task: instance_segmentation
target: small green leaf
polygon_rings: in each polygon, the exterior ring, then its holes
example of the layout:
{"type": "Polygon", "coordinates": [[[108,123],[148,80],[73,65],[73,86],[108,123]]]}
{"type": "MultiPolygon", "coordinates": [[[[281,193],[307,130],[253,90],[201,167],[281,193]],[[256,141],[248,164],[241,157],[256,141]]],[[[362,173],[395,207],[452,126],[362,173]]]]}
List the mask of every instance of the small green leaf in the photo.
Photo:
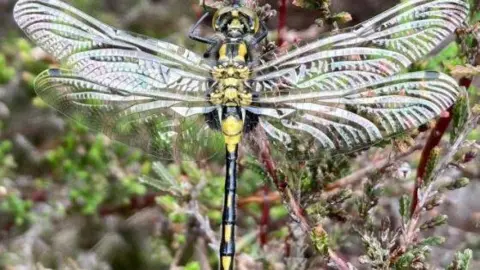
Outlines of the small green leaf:
{"type": "Polygon", "coordinates": [[[434,147],[431,152],[426,165],[426,169],[423,184],[424,186],[428,186],[431,183],[434,171],[435,168],[440,159],[441,148],[439,147],[434,147]]]}
{"type": "Polygon", "coordinates": [[[468,120],[469,116],[469,104],[468,99],[466,93],[462,93],[457,100],[453,108],[453,116],[452,114],[453,120],[453,127],[452,134],[450,140],[451,144],[452,143],[456,140],[463,129],[468,120]]]}
{"type": "Polygon", "coordinates": [[[411,264],[415,258],[415,256],[414,254],[410,252],[407,252],[401,256],[400,257],[395,264],[396,267],[394,268],[399,269],[408,269],[411,264]]]}
{"type": "Polygon", "coordinates": [[[467,249],[463,251],[464,252],[459,251],[456,253],[454,259],[447,269],[450,270],[468,270],[470,262],[473,256],[472,250],[468,249],[467,249]]]}
{"type": "Polygon", "coordinates": [[[402,195],[402,196],[399,200],[399,212],[401,216],[405,219],[408,219],[410,216],[410,211],[411,199],[410,197],[406,195],[402,195]]]}
{"type": "Polygon", "coordinates": [[[438,236],[432,236],[434,237],[429,237],[425,239],[423,239],[419,244],[418,242],[417,246],[439,246],[443,244],[446,240],[444,237],[438,236]]]}
{"type": "Polygon", "coordinates": [[[312,242],[313,243],[316,250],[323,254],[327,254],[328,253],[329,245],[329,238],[327,233],[320,227],[321,228],[317,228],[313,229],[310,235],[312,242]]]}
{"type": "Polygon", "coordinates": [[[468,178],[464,177],[462,177],[449,183],[445,185],[441,188],[439,189],[454,190],[466,187],[470,182],[470,181],[468,178]]]}
{"type": "Polygon", "coordinates": [[[432,228],[446,224],[448,217],[447,215],[439,215],[427,221],[420,226],[420,229],[423,230],[431,229],[432,228]]]}

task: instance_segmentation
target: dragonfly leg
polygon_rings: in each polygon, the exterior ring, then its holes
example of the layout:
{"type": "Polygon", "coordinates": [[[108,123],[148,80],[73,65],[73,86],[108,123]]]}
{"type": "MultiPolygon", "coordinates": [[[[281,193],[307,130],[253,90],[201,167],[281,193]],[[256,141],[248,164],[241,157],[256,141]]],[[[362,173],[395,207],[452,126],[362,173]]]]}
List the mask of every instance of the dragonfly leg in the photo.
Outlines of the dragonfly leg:
{"type": "Polygon", "coordinates": [[[251,45],[255,45],[257,44],[267,37],[268,33],[268,29],[266,24],[262,19],[261,24],[261,29],[259,33],[251,40],[251,45]]]}
{"type": "Polygon", "coordinates": [[[214,40],[214,43],[210,45],[206,51],[205,50],[204,56],[205,58],[209,58],[212,54],[213,53],[217,53],[220,48],[222,44],[222,41],[217,39],[213,39],[212,37],[212,40],[214,40]]]}
{"type": "Polygon", "coordinates": [[[188,37],[193,40],[204,43],[213,45],[214,44],[218,42],[215,39],[211,38],[204,37],[196,34],[195,32],[196,30],[204,20],[208,17],[210,13],[208,12],[206,12],[191,28],[189,31],[189,33],[188,37]]]}

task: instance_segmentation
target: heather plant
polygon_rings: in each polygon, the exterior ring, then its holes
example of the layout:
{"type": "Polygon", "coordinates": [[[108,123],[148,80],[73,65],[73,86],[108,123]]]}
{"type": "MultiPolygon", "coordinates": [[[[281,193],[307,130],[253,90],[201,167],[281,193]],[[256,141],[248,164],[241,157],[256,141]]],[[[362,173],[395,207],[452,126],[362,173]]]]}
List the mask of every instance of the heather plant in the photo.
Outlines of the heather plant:
{"type": "MultiPolygon", "coordinates": [[[[243,269],[475,269],[479,266],[478,207],[465,200],[475,195],[476,183],[480,177],[478,153],[480,149],[478,73],[479,19],[478,3],[471,1],[470,22],[437,53],[414,65],[411,70],[438,70],[456,77],[464,88],[456,104],[434,121],[416,130],[400,134],[364,151],[340,155],[319,154],[313,161],[295,162],[295,151],[278,160],[276,151],[259,151],[257,156],[240,153],[238,198],[237,267],[243,269]],[[461,223],[459,217],[468,217],[467,224],[461,223]]],[[[63,120],[33,93],[33,79],[48,66],[57,64],[46,54],[29,44],[10,23],[0,34],[0,268],[11,269],[203,269],[213,269],[216,264],[222,213],[222,199],[224,180],[222,158],[192,162],[177,160],[165,162],[91,132],[70,120],[63,120]]],[[[222,1],[189,2],[192,11],[187,12],[182,1],[88,1],[74,1],[76,6],[114,25],[170,40],[193,49],[202,50],[202,46],[184,39],[184,31],[203,10],[226,4],[222,1]],[[166,20],[169,27],[160,27],[166,20]]],[[[308,22],[316,30],[339,31],[358,15],[331,9],[335,1],[281,0],[278,7],[276,2],[248,1],[270,23],[270,41],[260,45],[266,53],[296,46],[296,42],[315,39],[306,31],[289,28],[289,21],[307,21],[304,14],[316,14],[308,22]]],[[[6,10],[11,13],[12,1],[7,1],[6,10]]],[[[205,156],[213,156],[216,150],[211,148],[205,156]]]]}

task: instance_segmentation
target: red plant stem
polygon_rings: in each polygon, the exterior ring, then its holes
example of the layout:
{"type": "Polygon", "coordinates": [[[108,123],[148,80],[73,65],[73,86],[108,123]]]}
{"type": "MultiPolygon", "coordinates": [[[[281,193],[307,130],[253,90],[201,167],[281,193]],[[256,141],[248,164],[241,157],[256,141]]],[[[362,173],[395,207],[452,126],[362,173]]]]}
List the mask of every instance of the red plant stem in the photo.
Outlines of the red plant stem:
{"type": "Polygon", "coordinates": [[[268,141],[264,140],[262,143],[260,156],[261,156],[262,163],[263,163],[265,167],[267,172],[272,179],[276,187],[279,192],[284,192],[284,191],[287,186],[287,185],[286,181],[281,181],[279,180],[276,172],[276,168],[275,164],[272,159],[269,146],[268,141]]]}
{"type": "MultiPolygon", "coordinates": [[[[422,152],[420,162],[417,170],[417,174],[410,212],[411,217],[413,216],[418,205],[419,200],[418,196],[418,192],[423,182],[423,179],[425,175],[427,163],[434,148],[440,143],[441,139],[446,131],[453,117],[453,106],[448,109],[448,116],[440,118],[437,122],[434,128],[431,132],[429,137],[422,152]]],[[[460,86],[469,87],[471,83],[471,79],[466,78],[462,78],[459,82],[460,86]]]]}
{"type": "Polygon", "coordinates": [[[15,225],[15,224],[13,220],[8,222],[7,222],[2,229],[1,231],[0,229],[0,232],[6,232],[6,233],[10,232],[10,231],[15,225]]]}
{"type": "Polygon", "coordinates": [[[268,240],[268,228],[270,216],[270,207],[268,195],[269,195],[269,188],[267,184],[265,182],[263,189],[263,199],[264,197],[262,204],[262,215],[261,220],[259,237],[260,239],[260,243],[261,247],[263,247],[267,244],[268,240]]]}
{"type": "Polygon", "coordinates": [[[130,203],[126,205],[116,206],[111,206],[105,205],[100,207],[98,211],[101,216],[105,216],[117,213],[121,213],[125,212],[138,210],[149,207],[152,207],[156,205],[155,199],[158,195],[158,193],[149,193],[142,196],[135,196],[130,198],[130,203]]]}
{"type": "MultiPolygon", "coordinates": [[[[251,204],[259,204],[263,202],[265,200],[267,200],[270,205],[279,203],[281,199],[280,193],[275,191],[271,191],[265,196],[264,194],[260,195],[255,195],[243,198],[239,198],[238,203],[237,203],[239,208],[245,207],[246,205],[251,204]]],[[[262,194],[263,192],[263,186],[262,188],[262,194]]]]}
{"type": "MultiPolygon", "coordinates": [[[[267,244],[268,240],[268,228],[270,212],[269,195],[269,190],[268,185],[269,184],[265,183],[263,189],[262,212],[259,237],[260,243],[262,247],[267,244]]],[[[285,187],[280,186],[278,178],[276,172],[276,168],[274,163],[271,157],[268,141],[263,141],[260,154],[261,159],[268,173],[273,180],[275,185],[279,191],[283,191],[285,187]]]]}
{"type": "Polygon", "coordinates": [[[278,25],[278,32],[277,45],[281,47],[284,41],[283,36],[284,31],[286,27],[287,13],[287,1],[285,0],[280,0],[279,14],[278,25]]]}

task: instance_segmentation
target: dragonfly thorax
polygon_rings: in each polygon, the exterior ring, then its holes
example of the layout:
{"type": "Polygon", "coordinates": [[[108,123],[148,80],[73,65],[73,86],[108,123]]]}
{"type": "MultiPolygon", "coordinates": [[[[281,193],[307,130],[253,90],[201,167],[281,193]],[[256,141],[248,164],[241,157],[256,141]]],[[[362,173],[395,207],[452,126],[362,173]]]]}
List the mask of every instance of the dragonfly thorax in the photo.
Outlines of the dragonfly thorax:
{"type": "Polygon", "coordinates": [[[252,95],[245,86],[245,82],[249,79],[251,71],[246,64],[248,52],[246,44],[243,42],[229,42],[221,45],[218,54],[218,64],[212,69],[212,76],[216,82],[215,88],[210,95],[210,100],[214,105],[237,106],[248,106],[252,101],[252,95]]]}

